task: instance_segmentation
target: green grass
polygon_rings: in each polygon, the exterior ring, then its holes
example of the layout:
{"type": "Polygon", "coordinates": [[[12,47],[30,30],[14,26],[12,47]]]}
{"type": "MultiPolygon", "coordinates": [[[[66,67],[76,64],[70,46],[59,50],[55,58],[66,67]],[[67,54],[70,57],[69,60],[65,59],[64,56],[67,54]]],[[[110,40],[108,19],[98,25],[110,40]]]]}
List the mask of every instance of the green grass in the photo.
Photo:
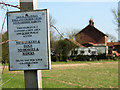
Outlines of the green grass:
{"type": "MultiPolygon", "coordinates": [[[[56,67],[51,69],[53,70],[47,71],[42,72],[44,76],[44,77],[48,77],[50,78],[45,78],[45,82],[46,81],[50,83],[54,82],[55,83],[62,82],[60,83],[68,86],[66,87],[79,88],[104,88],[117,87],[118,85],[118,68],[116,63],[111,64],[105,63],[106,64],[101,64],[85,66],[68,67],[56,67]]],[[[56,88],[60,88],[61,86],[57,85],[59,86],[56,86],[56,88]]],[[[46,86],[49,87],[51,88],[51,86],[46,86]]],[[[44,80],[43,83],[44,85],[44,80]]]]}
{"type": "MultiPolygon", "coordinates": [[[[43,88],[109,88],[114,87],[114,88],[118,87],[118,65],[117,61],[98,61],[103,64],[93,64],[95,63],[99,63],[96,61],[92,61],[94,62],[87,62],[88,65],[74,66],[70,66],[64,67],[66,66],[58,67],[52,67],[52,69],[50,70],[43,70],[42,73],[42,80],[43,88]]],[[[7,83],[3,85],[3,88],[24,88],[24,76],[23,71],[17,72],[17,75],[8,82],[7,83]]],[[[13,76],[16,72],[10,71],[5,70],[5,71],[2,78],[3,82],[4,82],[13,76]]],[[[74,64],[79,63],[83,64],[80,62],[68,62],[68,64],[74,64]]],[[[62,64],[67,64],[64,62],[57,62],[57,65],[62,64]]],[[[53,64],[55,65],[55,61],[53,64]]]]}
{"type": "Polygon", "coordinates": [[[23,74],[23,71],[18,72],[18,71],[14,71],[13,73],[12,71],[5,70],[3,75],[2,75],[2,82],[4,83],[4,82],[6,82],[7,80],[11,79],[11,80],[4,84],[4,85],[2,86],[3,88],[24,88],[25,86],[24,86],[24,74],[23,74]],[[14,77],[13,76],[14,76],[14,77]],[[13,77],[13,78],[12,77],[13,77]],[[12,78],[12,79],[11,78],[12,78]]]}
{"type": "MultiPolygon", "coordinates": [[[[93,61],[71,61],[63,62],[65,61],[61,62],[60,61],[54,62],[52,61],[51,63],[52,65],[57,64],[74,64],[87,63],[93,63],[94,62],[95,63],[106,62],[110,61],[108,62],[116,62],[116,60],[107,59],[105,60],[93,61]]],[[[9,66],[9,64],[7,62],[6,64],[2,64],[2,66],[9,66]]]]}
{"type": "Polygon", "coordinates": [[[9,64],[7,62],[6,64],[2,64],[2,66],[9,66],[9,64]]]}

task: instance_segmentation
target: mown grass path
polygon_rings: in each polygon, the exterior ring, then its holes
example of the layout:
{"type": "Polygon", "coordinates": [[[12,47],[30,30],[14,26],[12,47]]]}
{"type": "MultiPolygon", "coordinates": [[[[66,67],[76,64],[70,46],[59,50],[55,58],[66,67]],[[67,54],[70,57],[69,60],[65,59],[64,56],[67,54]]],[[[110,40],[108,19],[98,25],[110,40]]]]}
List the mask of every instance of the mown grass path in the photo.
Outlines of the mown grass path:
{"type": "Polygon", "coordinates": [[[52,67],[61,67],[74,66],[86,66],[95,65],[106,64],[110,64],[117,63],[118,65],[118,62],[105,62],[103,63],[87,63],[75,64],[60,64],[52,65],[52,67]]]}

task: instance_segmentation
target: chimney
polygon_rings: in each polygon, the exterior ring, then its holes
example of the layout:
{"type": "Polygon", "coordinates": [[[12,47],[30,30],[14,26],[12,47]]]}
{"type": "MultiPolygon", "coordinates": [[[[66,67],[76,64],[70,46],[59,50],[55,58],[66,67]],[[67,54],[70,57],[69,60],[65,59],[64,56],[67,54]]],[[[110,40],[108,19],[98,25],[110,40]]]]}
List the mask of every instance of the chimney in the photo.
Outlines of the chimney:
{"type": "Polygon", "coordinates": [[[89,21],[89,25],[92,26],[94,26],[94,22],[91,18],[89,21]]]}

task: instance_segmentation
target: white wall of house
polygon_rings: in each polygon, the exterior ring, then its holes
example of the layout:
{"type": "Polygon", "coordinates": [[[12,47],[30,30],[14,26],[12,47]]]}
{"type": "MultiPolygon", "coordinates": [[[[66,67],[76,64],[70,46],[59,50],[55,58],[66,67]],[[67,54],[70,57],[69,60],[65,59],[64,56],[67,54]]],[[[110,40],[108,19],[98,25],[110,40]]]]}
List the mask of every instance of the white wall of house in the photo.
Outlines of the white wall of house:
{"type": "Polygon", "coordinates": [[[78,48],[74,48],[76,49],[70,51],[68,55],[69,56],[71,56],[73,51],[75,50],[77,53],[76,55],[90,55],[88,56],[93,55],[104,54],[108,53],[108,47],[106,46],[101,45],[103,46],[94,46],[86,48],[82,47],[78,48]]]}
{"type": "Polygon", "coordinates": [[[97,49],[97,53],[99,54],[103,54],[108,53],[108,47],[106,46],[92,46],[97,49]]]}

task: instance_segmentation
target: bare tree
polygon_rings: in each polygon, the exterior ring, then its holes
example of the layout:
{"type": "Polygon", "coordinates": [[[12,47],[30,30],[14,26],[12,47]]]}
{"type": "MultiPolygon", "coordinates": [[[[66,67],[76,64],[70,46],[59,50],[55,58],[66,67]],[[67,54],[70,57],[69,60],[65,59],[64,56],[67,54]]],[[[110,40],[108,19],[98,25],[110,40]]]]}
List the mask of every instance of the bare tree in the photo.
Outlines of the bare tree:
{"type": "Polygon", "coordinates": [[[52,25],[55,25],[56,24],[56,20],[53,18],[51,14],[49,16],[50,28],[51,29],[52,29],[52,25]]]}
{"type": "Polygon", "coordinates": [[[5,9],[7,6],[16,8],[20,9],[19,5],[13,5],[5,3],[3,0],[1,0],[0,3],[0,8],[5,9]]]}
{"type": "MultiPolygon", "coordinates": [[[[112,12],[114,15],[114,23],[118,26],[117,30],[118,36],[118,42],[120,42],[120,9],[116,10],[112,10],[112,12]]],[[[120,4],[118,7],[120,8],[120,4]]]]}
{"type": "Polygon", "coordinates": [[[120,22],[119,18],[118,18],[120,15],[120,13],[116,10],[112,10],[112,12],[114,16],[114,20],[113,20],[116,25],[117,23],[117,26],[120,22]]]}
{"type": "Polygon", "coordinates": [[[106,34],[108,37],[108,41],[113,42],[117,41],[117,39],[114,35],[106,33],[106,34]]]}
{"type": "Polygon", "coordinates": [[[67,30],[66,32],[66,36],[70,39],[76,40],[75,39],[75,35],[81,30],[77,29],[70,29],[72,30],[67,30]]]}

